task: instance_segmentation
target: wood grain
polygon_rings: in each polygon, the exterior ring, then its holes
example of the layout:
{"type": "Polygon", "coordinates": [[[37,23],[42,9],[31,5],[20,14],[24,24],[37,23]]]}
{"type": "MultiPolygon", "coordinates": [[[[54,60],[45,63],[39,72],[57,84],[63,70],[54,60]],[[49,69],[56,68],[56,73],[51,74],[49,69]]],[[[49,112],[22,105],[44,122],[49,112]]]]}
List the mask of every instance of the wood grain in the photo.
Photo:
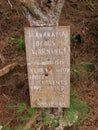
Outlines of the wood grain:
{"type": "Polygon", "coordinates": [[[63,108],[64,107],[69,107],[70,103],[70,27],[61,26],[59,27],[41,27],[25,28],[25,36],[26,52],[27,62],[28,74],[29,84],[30,94],[31,106],[34,107],[55,107],[55,108],[59,107],[63,108]]]}

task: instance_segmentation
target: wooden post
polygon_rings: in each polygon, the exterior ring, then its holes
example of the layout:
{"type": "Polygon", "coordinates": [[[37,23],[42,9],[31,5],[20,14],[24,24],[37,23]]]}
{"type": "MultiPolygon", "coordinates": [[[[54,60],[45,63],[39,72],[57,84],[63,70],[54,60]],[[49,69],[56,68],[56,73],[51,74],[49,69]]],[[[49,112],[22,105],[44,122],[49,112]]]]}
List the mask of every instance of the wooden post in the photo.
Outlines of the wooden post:
{"type": "MultiPolygon", "coordinates": [[[[70,103],[70,51],[70,28],[68,27],[58,27],[60,14],[64,3],[64,0],[19,0],[22,2],[24,9],[26,13],[26,16],[29,22],[31,27],[29,28],[25,28],[25,37],[27,58],[28,74],[29,82],[30,94],[31,106],[34,107],[48,107],[53,108],[51,107],[58,108],[69,107],[70,103]]],[[[58,110],[62,112],[62,109],[58,110]]]]}
{"type": "Polygon", "coordinates": [[[23,4],[25,12],[26,12],[26,16],[30,24],[30,26],[58,26],[59,22],[59,19],[61,12],[64,2],[64,0],[50,0],[50,3],[49,0],[21,0],[19,1],[23,4]]]}
{"type": "Polygon", "coordinates": [[[58,108],[58,107],[62,108],[69,107],[70,97],[70,27],[66,26],[60,26],[58,27],[36,27],[30,28],[32,27],[26,28],[25,29],[25,37],[27,62],[28,70],[29,86],[30,92],[31,106],[34,107],[44,107],[48,108],[49,107],[58,108]]]}

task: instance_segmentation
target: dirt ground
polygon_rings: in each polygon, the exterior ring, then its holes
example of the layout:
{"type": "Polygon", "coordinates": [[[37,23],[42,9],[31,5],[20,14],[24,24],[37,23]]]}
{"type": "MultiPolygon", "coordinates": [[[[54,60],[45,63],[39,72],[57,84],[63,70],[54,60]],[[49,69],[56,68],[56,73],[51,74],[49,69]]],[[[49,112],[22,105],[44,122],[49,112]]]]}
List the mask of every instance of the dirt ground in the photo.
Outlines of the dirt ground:
{"type": "MultiPolygon", "coordinates": [[[[98,1],[96,0],[65,0],[65,2],[60,19],[60,25],[69,26],[71,26],[71,32],[72,36],[77,36],[77,39],[73,39],[71,43],[71,66],[76,65],[74,64],[85,62],[92,63],[94,66],[91,71],[89,76],[88,76],[82,72],[82,76],[78,77],[75,75],[71,74],[71,80],[72,84],[71,86],[72,91],[76,91],[81,98],[90,105],[90,116],[83,123],[83,124],[74,128],[67,128],[67,130],[98,130],[98,1]]],[[[20,37],[24,37],[24,27],[28,27],[30,25],[29,24],[25,17],[24,12],[19,2],[15,0],[12,0],[12,10],[7,0],[0,0],[0,70],[4,67],[13,63],[18,63],[15,68],[8,73],[3,76],[0,77],[0,124],[4,125],[8,125],[9,124],[11,126],[12,130],[14,130],[15,125],[19,124],[18,118],[15,117],[15,112],[14,110],[10,110],[5,107],[9,104],[17,104],[22,102],[26,102],[29,106],[29,91],[28,86],[27,71],[26,62],[25,49],[21,50],[19,47],[19,41],[20,37]]]]}

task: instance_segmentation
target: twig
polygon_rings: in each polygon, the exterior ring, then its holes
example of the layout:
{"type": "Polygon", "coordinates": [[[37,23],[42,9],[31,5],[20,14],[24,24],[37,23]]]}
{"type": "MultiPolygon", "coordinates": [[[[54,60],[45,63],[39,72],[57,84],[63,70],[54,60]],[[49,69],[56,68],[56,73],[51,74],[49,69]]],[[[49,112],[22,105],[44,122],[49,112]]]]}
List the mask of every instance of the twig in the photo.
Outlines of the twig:
{"type": "Polygon", "coordinates": [[[13,7],[10,1],[11,0],[7,0],[12,10],[13,7]]]}
{"type": "Polygon", "coordinates": [[[8,65],[5,67],[1,69],[0,70],[0,77],[4,76],[5,75],[15,68],[15,67],[20,66],[21,66],[21,65],[17,63],[13,63],[9,65],[8,65]]]}

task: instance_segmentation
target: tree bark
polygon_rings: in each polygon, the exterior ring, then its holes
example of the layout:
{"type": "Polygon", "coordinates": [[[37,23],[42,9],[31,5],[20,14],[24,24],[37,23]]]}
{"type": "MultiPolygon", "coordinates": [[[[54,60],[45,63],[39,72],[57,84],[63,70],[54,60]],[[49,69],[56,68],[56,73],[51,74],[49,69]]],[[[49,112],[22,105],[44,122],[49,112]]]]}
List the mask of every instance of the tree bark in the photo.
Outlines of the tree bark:
{"type": "Polygon", "coordinates": [[[59,19],[63,5],[65,0],[20,0],[20,1],[23,5],[24,9],[26,13],[26,16],[30,24],[30,26],[58,26],[59,22],[59,19]]]}

